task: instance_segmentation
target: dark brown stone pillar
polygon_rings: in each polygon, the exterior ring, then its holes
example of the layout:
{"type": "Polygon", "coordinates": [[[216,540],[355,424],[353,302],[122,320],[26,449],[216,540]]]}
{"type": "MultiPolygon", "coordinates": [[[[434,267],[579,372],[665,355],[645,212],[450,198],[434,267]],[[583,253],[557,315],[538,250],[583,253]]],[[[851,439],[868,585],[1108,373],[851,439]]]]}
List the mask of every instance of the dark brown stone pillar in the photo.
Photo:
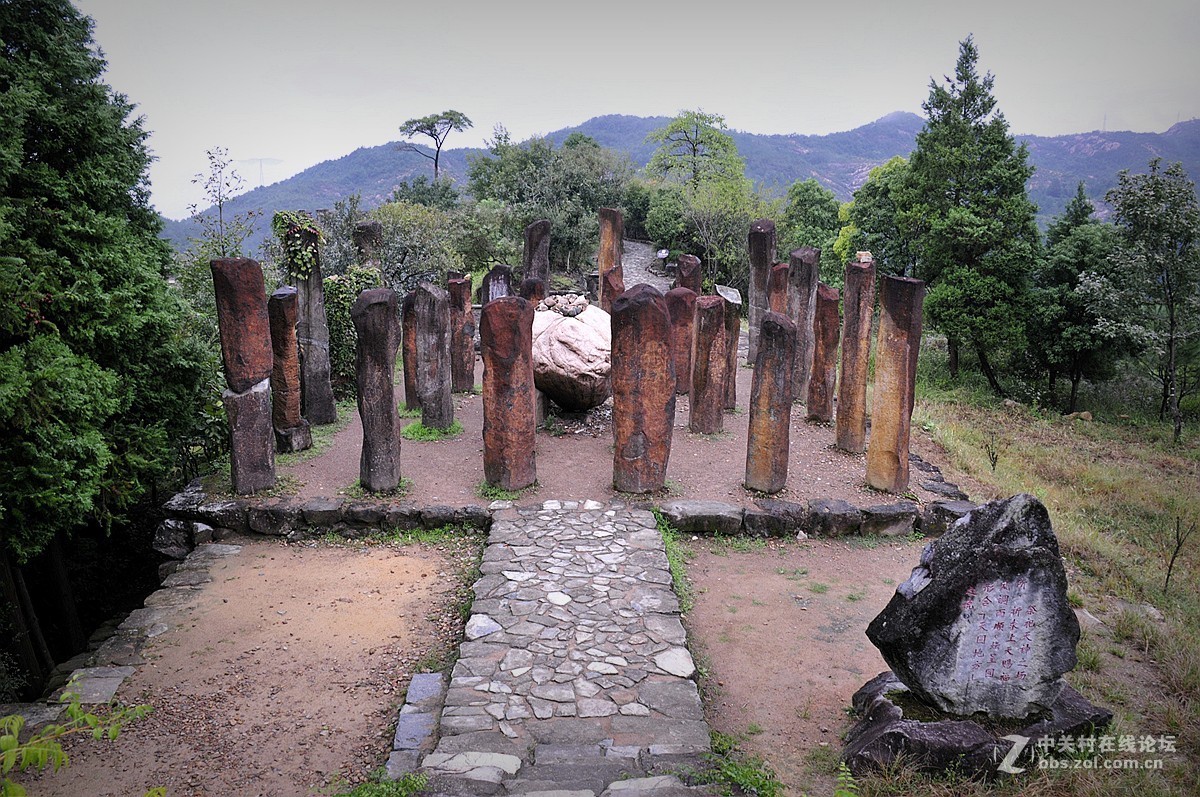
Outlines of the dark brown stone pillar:
{"type": "Polygon", "coordinates": [[[880,294],[881,320],[877,346],[872,424],[867,453],[867,484],[873,488],[894,493],[903,492],[908,486],[909,450],[911,415],[913,409],[917,362],[921,338],[925,282],[903,277],[886,276],[882,282],[880,294]]]}
{"type": "Polygon", "coordinates": [[[599,299],[601,308],[610,313],[613,302],[625,289],[622,266],[623,252],[623,215],[619,210],[611,208],[601,208],[599,212],[600,226],[600,243],[598,253],[599,299]]]}
{"type": "Polygon", "coordinates": [[[545,281],[535,278],[527,278],[522,281],[519,287],[518,295],[535,307],[545,298],[546,294],[545,281]]]}
{"type": "Polygon", "coordinates": [[[835,433],[837,447],[848,452],[861,453],[865,451],[867,414],[867,383],[875,287],[875,267],[873,261],[847,263],[843,296],[844,325],[841,352],[841,371],[838,385],[835,433]]]}
{"type": "Polygon", "coordinates": [[[778,263],[771,268],[768,281],[768,307],[770,312],[786,314],[787,312],[789,265],[782,263],[778,263]]]}
{"type": "Polygon", "coordinates": [[[692,382],[690,398],[689,430],[696,433],[715,434],[723,430],[725,391],[726,348],[725,343],[725,300],[719,296],[702,296],[696,299],[692,357],[692,382]]]}
{"type": "Polygon", "coordinates": [[[471,300],[471,280],[469,276],[459,279],[451,279],[447,282],[451,333],[450,355],[452,386],[453,392],[471,392],[474,387],[475,345],[474,347],[475,322],[471,300]]]}
{"type": "Polygon", "coordinates": [[[535,443],[537,422],[532,351],[533,304],[520,297],[507,297],[492,301],[482,309],[480,325],[481,349],[483,363],[483,419],[484,473],[488,484],[507,490],[519,490],[536,483],[535,443]]]}
{"type": "Polygon", "coordinates": [[[724,409],[729,410],[736,410],[736,384],[738,372],[738,349],[740,334],[742,300],[740,291],[728,286],[716,285],[716,291],[725,301],[726,368],[724,409]]]}
{"type": "Polygon", "coordinates": [[[454,421],[450,359],[450,329],[449,298],[446,291],[430,283],[422,282],[415,291],[417,386],[422,414],[422,423],[425,427],[442,430],[448,429],[454,421]]]}
{"type": "Polygon", "coordinates": [[[669,344],[670,321],[663,295],[649,284],[639,284],[617,298],[613,304],[611,324],[612,332],[612,371],[614,454],[613,478],[615,490],[633,493],[648,493],[663,489],[670,452],[675,410],[675,374],[669,344]]]}
{"type": "Polygon", "coordinates": [[[481,280],[480,293],[480,305],[486,305],[489,301],[506,296],[513,295],[512,282],[512,267],[507,265],[497,265],[488,272],[481,280]]]}
{"type": "Polygon", "coordinates": [[[360,264],[367,265],[380,266],[380,252],[383,241],[383,233],[382,224],[378,221],[371,220],[356,223],[353,233],[353,241],[357,251],[360,264]]]}
{"type": "Polygon", "coordinates": [[[292,227],[285,235],[300,237],[294,251],[306,251],[307,273],[304,277],[296,274],[301,268],[292,256],[285,264],[285,269],[292,277],[298,290],[298,312],[297,335],[301,354],[302,413],[314,426],[337,422],[337,410],[331,384],[331,369],[329,357],[329,335],[326,316],[322,274],[318,255],[319,239],[316,233],[304,228],[292,227]]]}
{"type": "Polygon", "coordinates": [[[401,428],[394,388],[394,367],[401,334],[397,317],[397,295],[390,287],[364,290],[349,311],[357,334],[356,371],[358,408],[363,430],[359,481],[364,489],[373,492],[384,492],[395,489],[400,481],[401,428]]]}
{"type": "Polygon", "coordinates": [[[402,361],[405,402],[405,410],[411,411],[420,409],[420,392],[418,388],[418,376],[416,295],[415,291],[405,295],[401,303],[402,319],[402,361]]]}
{"type": "Polygon", "coordinates": [[[675,392],[680,395],[689,394],[691,387],[693,328],[695,307],[697,293],[687,287],[676,287],[664,294],[671,325],[670,343],[676,376],[675,392]]]}
{"type": "Polygon", "coordinates": [[[807,419],[811,421],[828,422],[832,420],[836,382],[838,345],[840,336],[839,291],[821,283],[817,291],[816,307],[814,323],[814,347],[812,373],[810,378],[807,402],[807,419]]]}
{"type": "Polygon", "coordinates": [[[698,296],[703,294],[703,278],[700,258],[690,254],[682,254],[677,258],[675,287],[681,287],[690,289],[698,296]]]}
{"type": "Polygon", "coordinates": [[[790,439],[790,421],[793,391],[792,386],[796,339],[795,324],[783,314],[772,311],[764,317],[759,339],[759,347],[753,375],[750,400],[745,488],[774,494],[786,486],[790,439]]]}
{"type": "Polygon", "coordinates": [[[810,247],[803,247],[790,253],[788,303],[787,316],[793,320],[797,328],[796,358],[793,382],[795,401],[807,401],[809,384],[812,371],[814,344],[814,325],[816,306],[816,297],[819,279],[820,250],[810,247]]]}
{"type": "Polygon", "coordinates": [[[749,345],[747,362],[752,364],[756,361],[757,339],[761,326],[761,317],[769,310],[768,287],[770,271],[776,260],[776,223],[769,219],[759,219],[750,226],[748,243],[749,253],[749,345]]]}
{"type": "Polygon", "coordinates": [[[271,421],[269,379],[265,379],[244,392],[224,391],[222,398],[230,429],[230,468],[233,491],[241,496],[273,488],[276,482],[274,459],[275,446],[271,421]]]}
{"type": "Polygon", "coordinates": [[[291,286],[284,286],[275,291],[268,300],[268,310],[273,358],[273,366],[270,379],[272,406],[272,417],[277,451],[281,453],[295,452],[308,449],[312,444],[311,431],[308,421],[300,415],[301,396],[299,351],[295,328],[298,310],[297,289],[291,286]]]}
{"type": "Polygon", "coordinates": [[[524,233],[523,268],[523,278],[528,279],[536,279],[548,283],[550,267],[549,251],[551,240],[551,221],[544,219],[533,222],[526,227],[524,233]]]}

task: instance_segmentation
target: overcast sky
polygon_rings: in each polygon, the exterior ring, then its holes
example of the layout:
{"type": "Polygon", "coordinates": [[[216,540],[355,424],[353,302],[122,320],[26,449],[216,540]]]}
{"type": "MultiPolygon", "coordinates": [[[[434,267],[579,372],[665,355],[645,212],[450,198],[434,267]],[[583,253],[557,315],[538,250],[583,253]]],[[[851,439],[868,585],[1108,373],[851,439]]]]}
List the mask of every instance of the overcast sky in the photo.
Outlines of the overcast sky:
{"type": "Polygon", "coordinates": [[[749,0],[718,3],[647,0],[425,0],[76,0],[76,6],[96,21],[95,37],[108,59],[107,81],[137,104],[151,134],[153,199],[161,213],[179,219],[202,196],[190,178],[206,168],[205,149],[224,145],[250,187],[279,181],[317,163],[399,138],[398,127],[407,119],[454,108],[471,117],[475,128],[449,137],[446,147],[481,146],[500,123],[518,140],[573,125],[600,114],[668,115],[695,108],[724,115],[730,127],[751,132],[819,134],[848,130],[898,110],[920,113],[931,79],[952,73],[959,41],[973,32],[983,69],[996,75],[995,95],[1014,133],[1049,135],[1097,130],[1164,131],[1177,121],[1200,117],[1200,17],[1195,0],[921,0],[859,0],[855,3],[749,0]]]}

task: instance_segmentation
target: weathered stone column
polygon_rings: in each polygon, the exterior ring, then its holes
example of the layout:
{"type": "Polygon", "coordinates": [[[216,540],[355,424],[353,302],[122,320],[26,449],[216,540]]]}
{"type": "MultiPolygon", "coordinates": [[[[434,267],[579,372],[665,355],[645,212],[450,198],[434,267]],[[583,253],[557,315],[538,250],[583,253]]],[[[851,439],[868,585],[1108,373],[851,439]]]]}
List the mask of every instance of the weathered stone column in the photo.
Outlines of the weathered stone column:
{"type": "Polygon", "coordinates": [[[486,305],[489,301],[506,296],[513,295],[512,282],[512,267],[507,265],[496,265],[481,279],[480,294],[480,305],[486,305]]]}
{"type": "Polygon", "coordinates": [[[757,339],[761,326],[761,317],[769,310],[768,287],[770,271],[776,260],[776,223],[769,219],[759,219],[751,225],[748,238],[749,256],[749,345],[747,362],[752,364],[756,361],[757,339]]]}
{"type": "Polygon", "coordinates": [[[671,325],[670,343],[676,376],[675,392],[681,395],[688,394],[691,388],[692,368],[693,325],[697,293],[685,287],[676,287],[664,294],[671,325]]]}
{"type": "Polygon", "coordinates": [[[298,308],[297,289],[291,286],[284,286],[275,291],[268,300],[268,312],[273,358],[273,366],[270,379],[272,406],[272,417],[277,451],[282,453],[295,452],[308,449],[313,444],[309,422],[301,416],[301,394],[299,352],[296,331],[298,308]]]}
{"type": "Polygon", "coordinates": [[[601,208],[599,212],[600,226],[600,243],[598,253],[599,299],[601,309],[611,313],[612,302],[625,290],[622,265],[623,255],[623,215],[619,210],[611,208],[601,208]]]}
{"type": "Polygon", "coordinates": [[[533,304],[520,297],[507,297],[492,301],[482,309],[480,324],[481,351],[483,362],[483,421],[484,471],[488,484],[507,490],[519,490],[536,483],[535,439],[537,426],[532,347],[533,304]]]}
{"type": "Polygon", "coordinates": [[[837,353],[840,334],[839,291],[820,283],[817,293],[814,327],[814,347],[812,373],[810,378],[807,402],[807,419],[811,421],[828,422],[832,420],[837,370],[837,353]]]}
{"type": "Polygon", "coordinates": [[[797,326],[796,358],[793,382],[795,401],[807,401],[809,384],[812,371],[814,344],[814,326],[817,290],[820,276],[820,250],[812,247],[803,247],[790,253],[788,303],[787,314],[797,326]]]}
{"type": "Polygon", "coordinates": [[[875,267],[872,261],[847,263],[843,295],[844,328],[842,336],[840,381],[838,385],[835,433],[837,448],[854,453],[865,452],[867,413],[867,383],[875,287],[875,267]]]}
{"type": "Polygon", "coordinates": [[[925,282],[909,278],[888,276],[882,281],[880,294],[881,320],[877,346],[872,424],[867,453],[867,484],[873,488],[899,494],[908,488],[909,444],[917,365],[922,327],[925,282]]]}
{"type": "Polygon", "coordinates": [[[474,347],[475,321],[471,300],[471,278],[468,276],[460,279],[451,279],[447,282],[450,318],[450,363],[452,382],[452,391],[457,392],[471,392],[474,386],[475,346],[474,347]]]}
{"type": "Polygon", "coordinates": [[[285,269],[292,277],[298,290],[298,313],[297,334],[301,356],[302,413],[314,426],[337,422],[337,412],[331,384],[331,369],[329,357],[329,335],[326,317],[322,275],[318,253],[319,238],[316,232],[306,228],[293,226],[285,233],[288,238],[297,237],[297,243],[285,247],[285,252],[304,252],[302,263],[295,254],[285,255],[285,269]]]}
{"type": "Polygon", "coordinates": [[[790,424],[793,390],[792,384],[796,339],[796,325],[783,314],[772,311],[764,317],[759,339],[759,347],[753,375],[750,400],[745,485],[747,489],[770,493],[778,492],[786,486],[790,440],[790,424]]]}
{"type": "Polygon", "coordinates": [[[725,300],[719,296],[702,296],[696,299],[692,357],[692,382],[690,398],[689,430],[696,433],[715,434],[723,430],[725,391],[726,348],[725,341],[725,300]]]}
{"type": "Polygon", "coordinates": [[[787,313],[789,266],[784,263],[777,263],[771,268],[768,281],[768,307],[769,311],[783,314],[787,313]]]}
{"type": "Polygon", "coordinates": [[[219,333],[225,377],[228,387],[222,397],[230,429],[231,482],[235,493],[249,494],[273,487],[275,482],[272,412],[269,385],[273,364],[269,321],[262,269],[255,260],[237,258],[212,260],[210,264],[214,285],[219,333]]]}
{"type": "Polygon", "coordinates": [[[682,254],[677,258],[675,287],[681,287],[690,289],[699,297],[703,292],[703,276],[701,268],[701,262],[699,258],[690,254],[682,254]]]}
{"type": "Polygon", "coordinates": [[[670,322],[664,298],[658,290],[647,284],[638,284],[614,300],[611,320],[612,338],[612,371],[614,455],[613,478],[615,490],[633,493],[650,493],[664,488],[671,446],[675,409],[675,376],[669,343],[670,322]]]}
{"type": "Polygon", "coordinates": [[[422,414],[422,423],[425,427],[442,430],[448,429],[454,420],[450,358],[450,328],[449,297],[446,291],[428,282],[421,282],[415,291],[417,386],[422,414]]]}
{"type": "Polygon", "coordinates": [[[383,232],[382,225],[378,220],[356,222],[353,233],[353,239],[358,255],[360,264],[379,266],[380,262],[380,252],[383,242],[383,232]]]}
{"type": "Polygon", "coordinates": [[[395,489],[400,481],[401,428],[394,388],[394,366],[400,339],[396,292],[389,287],[363,290],[349,311],[357,334],[356,369],[357,403],[363,431],[359,482],[364,489],[373,492],[384,492],[395,489]]]}
{"type": "Polygon", "coordinates": [[[535,307],[539,303],[545,298],[546,294],[545,281],[535,278],[526,278],[521,283],[518,290],[518,295],[535,307]]]}
{"type": "Polygon", "coordinates": [[[551,240],[551,221],[544,219],[533,221],[526,227],[524,233],[523,266],[523,279],[537,279],[548,283],[550,267],[549,252],[551,240]]]}
{"type": "Polygon", "coordinates": [[[405,402],[405,410],[411,411],[420,409],[420,392],[418,388],[417,324],[416,305],[416,292],[414,291],[405,295],[401,303],[402,321],[402,361],[405,402]]]}
{"type": "Polygon", "coordinates": [[[716,291],[725,301],[726,367],[724,410],[736,410],[736,383],[738,371],[738,349],[740,333],[742,300],[740,291],[728,286],[716,285],[716,291]]]}

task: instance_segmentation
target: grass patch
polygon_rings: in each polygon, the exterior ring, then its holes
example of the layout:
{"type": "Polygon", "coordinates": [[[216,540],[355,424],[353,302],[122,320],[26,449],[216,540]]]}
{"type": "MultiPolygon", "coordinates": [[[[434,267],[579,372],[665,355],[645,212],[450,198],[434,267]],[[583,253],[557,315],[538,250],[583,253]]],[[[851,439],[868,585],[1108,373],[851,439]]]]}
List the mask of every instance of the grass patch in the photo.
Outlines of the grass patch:
{"type": "Polygon", "coordinates": [[[420,418],[422,415],[422,411],[419,407],[409,408],[402,406],[398,408],[398,414],[400,418],[420,418]]]}
{"type": "Polygon", "coordinates": [[[829,591],[829,585],[819,582],[815,582],[808,585],[807,588],[812,592],[816,594],[823,594],[829,591]]]}
{"type": "Polygon", "coordinates": [[[398,780],[392,781],[383,780],[381,774],[376,782],[363,783],[347,792],[339,792],[333,797],[414,797],[421,794],[428,784],[427,776],[417,773],[408,773],[398,780]]]}
{"type": "Polygon", "coordinates": [[[782,793],[783,786],[768,765],[760,758],[746,754],[739,749],[737,738],[713,730],[711,734],[712,753],[706,756],[709,767],[698,775],[699,782],[717,785],[723,794],[755,795],[759,797],[775,797],[782,793]]]}
{"type": "Polygon", "coordinates": [[[507,490],[483,481],[476,486],[476,495],[487,500],[498,501],[514,501],[531,494],[537,491],[539,487],[537,483],[519,490],[507,490]]]}
{"type": "Polygon", "coordinates": [[[409,424],[402,429],[401,434],[405,439],[423,442],[433,442],[450,439],[462,435],[463,427],[460,421],[455,420],[446,430],[426,426],[420,421],[409,424]]]}
{"type": "Polygon", "coordinates": [[[368,490],[362,485],[361,481],[357,481],[353,484],[339,491],[338,494],[354,499],[383,499],[400,498],[408,495],[411,490],[413,483],[410,478],[402,477],[395,488],[390,490],[374,492],[368,490]]]}
{"type": "MultiPolygon", "coordinates": [[[[231,499],[245,496],[240,496],[234,492],[229,468],[227,466],[201,480],[206,493],[212,496],[231,499]]],[[[290,474],[277,474],[275,484],[271,488],[253,493],[254,498],[262,498],[285,497],[297,494],[303,483],[299,478],[290,474]]]]}
{"type": "Polygon", "coordinates": [[[693,586],[687,576],[686,565],[690,555],[679,539],[678,532],[674,530],[666,516],[655,506],[651,510],[656,520],[657,527],[662,537],[672,579],[672,585],[680,605],[681,613],[686,614],[693,608],[695,595],[693,586]]]}

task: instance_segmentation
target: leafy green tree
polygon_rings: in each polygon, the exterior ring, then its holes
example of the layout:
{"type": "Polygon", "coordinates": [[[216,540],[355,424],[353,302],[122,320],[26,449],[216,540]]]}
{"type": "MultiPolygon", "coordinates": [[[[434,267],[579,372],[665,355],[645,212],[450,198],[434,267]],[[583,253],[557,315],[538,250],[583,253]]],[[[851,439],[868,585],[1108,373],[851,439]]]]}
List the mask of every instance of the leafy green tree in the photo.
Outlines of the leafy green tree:
{"type": "Polygon", "coordinates": [[[367,212],[362,207],[361,194],[353,194],[335,202],[332,209],[321,215],[320,221],[323,232],[319,242],[319,257],[322,273],[326,279],[331,276],[343,274],[352,266],[359,263],[359,255],[354,240],[355,229],[357,224],[367,219],[367,212]]]}
{"type": "Polygon", "coordinates": [[[727,127],[723,116],[695,110],[681,112],[667,125],[650,133],[645,140],[659,145],[646,167],[648,174],[684,183],[693,192],[705,181],[712,178],[724,179],[742,178],[745,165],[731,136],[725,132],[727,127]]]}
{"type": "Polygon", "coordinates": [[[748,290],[749,270],[748,230],[755,219],[774,215],[778,212],[753,191],[749,179],[735,180],[711,180],[703,183],[685,199],[684,220],[699,246],[698,254],[704,263],[705,274],[715,282],[736,287],[746,295],[748,290]]]}
{"type": "Polygon", "coordinates": [[[472,127],[473,123],[466,115],[452,109],[422,117],[409,119],[400,126],[400,131],[404,137],[425,136],[433,142],[434,154],[430,155],[412,142],[401,143],[397,148],[401,151],[412,151],[431,160],[434,168],[433,179],[436,185],[440,176],[440,153],[446,139],[451,131],[462,132],[472,127]]]}
{"type": "Polygon", "coordinates": [[[384,283],[402,294],[406,293],[421,281],[427,280],[440,283],[448,270],[460,270],[464,267],[461,257],[455,247],[455,224],[452,216],[446,212],[424,206],[392,201],[371,211],[370,217],[381,222],[383,235],[380,257],[384,283]]]}
{"type": "Polygon", "coordinates": [[[435,180],[431,182],[427,176],[421,174],[410,183],[404,180],[393,192],[393,201],[424,205],[443,210],[449,210],[455,207],[459,201],[459,194],[448,179],[435,180]]]}
{"type": "Polygon", "coordinates": [[[900,228],[898,201],[907,178],[908,161],[899,155],[871,170],[867,181],[857,190],[849,213],[851,221],[858,232],[853,241],[855,250],[871,251],[879,273],[903,276],[914,276],[917,256],[914,242],[906,231],[900,228]]]}
{"type": "Polygon", "coordinates": [[[840,218],[841,206],[833,192],[823,187],[813,177],[803,181],[796,181],[789,188],[786,196],[784,209],[779,222],[779,259],[785,263],[791,250],[804,246],[812,246],[821,250],[822,281],[828,284],[840,286],[844,277],[844,261],[840,261],[834,245],[842,226],[840,218]]]}
{"type": "Polygon", "coordinates": [[[982,77],[977,72],[978,52],[971,36],[961,42],[954,75],[945,86],[931,80],[930,94],[923,106],[929,119],[919,135],[898,200],[898,227],[914,244],[918,265],[917,274],[930,285],[925,307],[931,325],[945,332],[955,350],[960,342],[972,348],[993,391],[1006,396],[991,359],[999,352],[1022,350],[1029,275],[1039,255],[1040,237],[1035,220],[1036,208],[1026,194],[1026,182],[1033,172],[1025,145],[1017,146],[992,94],[994,79],[990,72],[982,77]]]}

